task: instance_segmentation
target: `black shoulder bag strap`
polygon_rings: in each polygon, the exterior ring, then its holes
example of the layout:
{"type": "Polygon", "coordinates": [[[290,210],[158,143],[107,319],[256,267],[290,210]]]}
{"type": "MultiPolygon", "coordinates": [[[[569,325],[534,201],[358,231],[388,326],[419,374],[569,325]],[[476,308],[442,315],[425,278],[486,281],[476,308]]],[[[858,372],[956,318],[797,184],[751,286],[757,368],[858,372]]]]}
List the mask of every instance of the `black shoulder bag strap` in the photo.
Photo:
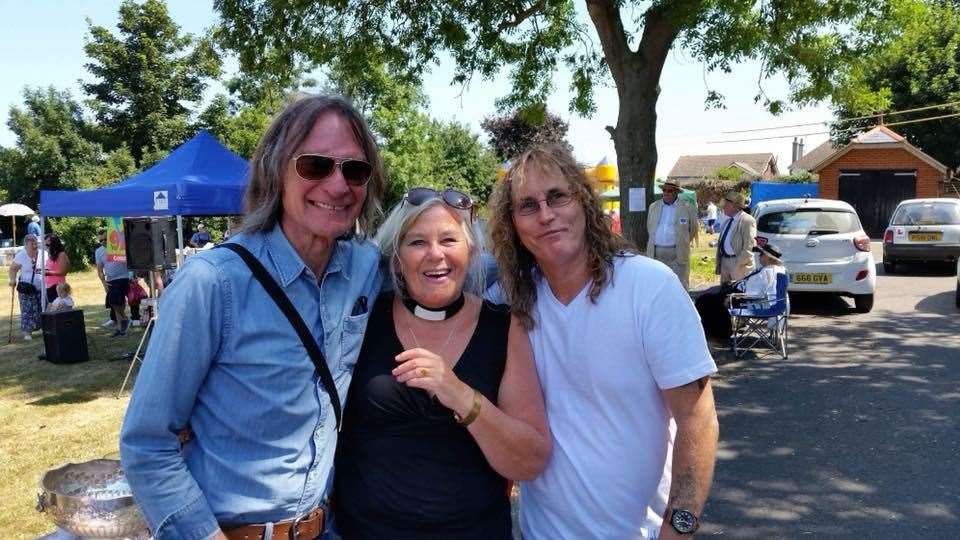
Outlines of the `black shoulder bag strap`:
{"type": "Polygon", "coordinates": [[[244,247],[235,243],[223,243],[217,246],[226,248],[239,255],[252,272],[254,277],[258,280],[296,331],[313,363],[317,373],[325,388],[334,410],[337,430],[340,430],[342,413],[339,396],[332,376],[323,354],[302,318],[296,310],[293,304],[274,279],[257,259],[244,247]]]}

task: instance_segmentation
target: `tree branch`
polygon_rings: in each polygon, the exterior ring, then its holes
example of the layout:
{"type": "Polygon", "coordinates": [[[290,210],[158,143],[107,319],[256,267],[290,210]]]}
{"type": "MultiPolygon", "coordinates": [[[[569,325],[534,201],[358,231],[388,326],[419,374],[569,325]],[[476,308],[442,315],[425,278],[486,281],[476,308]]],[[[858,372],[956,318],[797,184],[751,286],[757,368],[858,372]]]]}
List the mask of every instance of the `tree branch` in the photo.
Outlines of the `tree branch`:
{"type": "Polygon", "coordinates": [[[611,73],[618,88],[618,91],[622,93],[625,80],[627,59],[633,54],[629,49],[627,38],[617,3],[610,0],[586,0],[587,9],[597,31],[611,73]]]}
{"type": "Polygon", "coordinates": [[[701,13],[704,8],[704,0],[676,0],[669,2],[663,3],[649,9],[644,16],[644,29],[638,50],[645,67],[654,70],[648,74],[647,80],[658,82],[667,56],[681,30],[692,23],[690,18],[701,13]]]}
{"type": "Polygon", "coordinates": [[[502,32],[505,30],[517,27],[546,6],[546,0],[539,0],[526,9],[515,15],[513,20],[500,23],[497,27],[497,33],[502,32]]]}

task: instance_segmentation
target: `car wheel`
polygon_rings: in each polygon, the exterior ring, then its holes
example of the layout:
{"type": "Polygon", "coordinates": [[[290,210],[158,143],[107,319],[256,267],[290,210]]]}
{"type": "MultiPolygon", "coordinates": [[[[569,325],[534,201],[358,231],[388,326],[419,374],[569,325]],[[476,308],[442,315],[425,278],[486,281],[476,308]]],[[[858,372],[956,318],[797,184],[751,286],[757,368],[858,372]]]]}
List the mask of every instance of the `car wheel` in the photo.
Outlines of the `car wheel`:
{"type": "Polygon", "coordinates": [[[863,295],[854,295],[855,308],[858,313],[869,313],[872,309],[874,302],[874,294],[865,294],[863,295]]]}
{"type": "Polygon", "coordinates": [[[955,303],[957,308],[960,309],[960,279],[958,279],[955,298],[955,303]]]}
{"type": "Polygon", "coordinates": [[[889,275],[895,273],[895,262],[891,260],[883,260],[883,266],[884,272],[889,275]]]}

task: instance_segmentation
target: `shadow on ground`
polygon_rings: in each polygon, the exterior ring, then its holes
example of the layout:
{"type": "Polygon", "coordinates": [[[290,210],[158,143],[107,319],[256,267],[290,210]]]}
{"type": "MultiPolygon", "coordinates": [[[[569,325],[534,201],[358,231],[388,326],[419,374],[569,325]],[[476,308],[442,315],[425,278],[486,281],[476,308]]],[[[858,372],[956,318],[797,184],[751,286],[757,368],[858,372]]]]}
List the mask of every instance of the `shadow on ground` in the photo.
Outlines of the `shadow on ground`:
{"type": "Polygon", "coordinates": [[[882,317],[851,316],[852,307],[841,298],[798,295],[790,322],[795,323],[790,338],[790,358],[785,361],[775,357],[735,359],[721,347],[715,350],[720,368],[715,387],[721,426],[721,441],[713,490],[704,515],[703,534],[750,538],[857,536],[871,538],[960,537],[960,475],[956,475],[960,446],[960,328],[956,314],[943,308],[950,303],[934,296],[919,303],[916,313],[884,313],[882,317]],[[831,318],[826,324],[810,324],[813,319],[831,318]]]}
{"type": "MultiPolygon", "coordinates": [[[[923,277],[930,276],[951,276],[956,275],[956,263],[921,263],[917,262],[911,263],[902,263],[896,263],[895,272],[882,272],[886,275],[897,275],[923,277]]],[[[883,267],[882,262],[877,262],[878,275],[883,267]]]]}

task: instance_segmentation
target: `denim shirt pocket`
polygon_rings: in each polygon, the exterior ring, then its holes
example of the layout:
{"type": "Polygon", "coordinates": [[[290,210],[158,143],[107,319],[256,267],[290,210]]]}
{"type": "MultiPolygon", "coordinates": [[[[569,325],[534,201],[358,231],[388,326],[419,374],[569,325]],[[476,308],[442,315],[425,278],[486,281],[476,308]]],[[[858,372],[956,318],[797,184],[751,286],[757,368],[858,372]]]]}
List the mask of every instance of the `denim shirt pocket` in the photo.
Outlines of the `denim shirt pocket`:
{"type": "Polygon", "coordinates": [[[346,317],[343,322],[343,330],[341,334],[340,360],[339,364],[341,369],[347,371],[352,371],[357,362],[370,314],[369,310],[368,312],[358,315],[346,317]]]}

